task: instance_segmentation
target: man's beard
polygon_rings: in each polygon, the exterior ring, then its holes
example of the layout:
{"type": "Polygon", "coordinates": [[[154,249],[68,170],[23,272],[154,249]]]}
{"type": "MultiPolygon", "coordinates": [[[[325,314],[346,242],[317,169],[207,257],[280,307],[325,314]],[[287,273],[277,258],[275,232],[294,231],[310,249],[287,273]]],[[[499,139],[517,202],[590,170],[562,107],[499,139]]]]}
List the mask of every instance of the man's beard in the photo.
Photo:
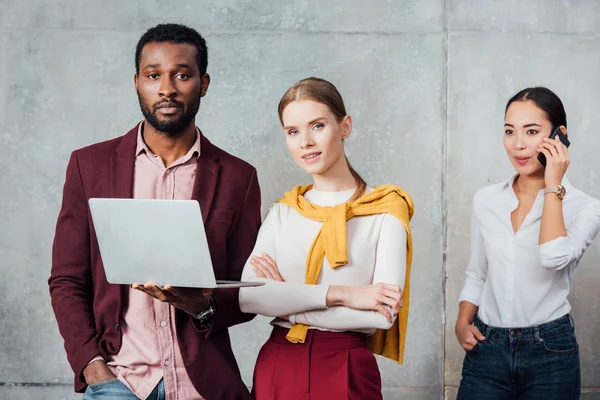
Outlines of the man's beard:
{"type": "Polygon", "coordinates": [[[184,103],[171,99],[165,99],[151,106],[144,101],[138,91],[138,98],[141,110],[145,118],[155,130],[169,137],[178,137],[194,118],[199,109],[201,98],[199,93],[197,100],[190,104],[186,111],[184,103]],[[158,119],[158,106],[165,103],[167,103],[174,107],[179,108],[183,110],[182,114],[176,118],[171,118],[164,120],[158,119]]]}

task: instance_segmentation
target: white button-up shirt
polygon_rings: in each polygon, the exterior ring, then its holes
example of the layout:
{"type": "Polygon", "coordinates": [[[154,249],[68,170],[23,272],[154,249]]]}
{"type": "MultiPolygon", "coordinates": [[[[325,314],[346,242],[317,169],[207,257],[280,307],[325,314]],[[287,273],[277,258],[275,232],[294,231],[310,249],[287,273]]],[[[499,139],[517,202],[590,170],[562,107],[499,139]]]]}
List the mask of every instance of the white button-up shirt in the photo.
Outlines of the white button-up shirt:
{"type": "Polygon", "coordinates": [[[511,222],[511,213],[518,207],[518,199],[513,190],[514,175],[509,181],[484,187],[475,194],[471,224],[471,258],[466,270],[466,282],[460,296],[460,301],[468,301],[479,307],[478,316],[486,324],[497,327],[530,327],[548,322],[567,314],[571,308],[567,298],[570,291],[572,274],[584,253],[600,230],[600,202],[573,187],[565,177],[562,183],[567,192],[562,206],[567,235],[543,244],[538,245],[544,198],[543,189],[539,192],[530,211],[515,234],[511,222]]]}

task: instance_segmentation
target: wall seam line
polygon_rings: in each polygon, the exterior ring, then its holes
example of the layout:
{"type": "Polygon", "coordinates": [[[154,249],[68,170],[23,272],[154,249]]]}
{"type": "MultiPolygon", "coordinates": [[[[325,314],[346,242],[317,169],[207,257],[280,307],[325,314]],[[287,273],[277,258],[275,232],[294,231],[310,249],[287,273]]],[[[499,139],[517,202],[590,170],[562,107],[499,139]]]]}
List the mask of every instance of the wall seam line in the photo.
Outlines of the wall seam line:
{"type": "Polygon", "coordinates": [[[442,385],[441,398],[446,399],[445,389],[446,377],[445,373],[446,369],[446,317],[447,309],[446,305],[447,277],[447,197],[448,157],[447,145],[448,147],[448,134],[449,84],[448,80],[449,76],[449,67],[448,63],[449,55],[448,43],[449,35],[448,29],[449,9],[449,0],[444,0],[443,5],[443,29],[444,73],[444,77],[443,81],[444,87],[444,92],[443,96],[444,102],[443,106],[444,124],[442,143],[442,171],[441,176],[442,180],[441,184],[442,224],[442,313],[442,325],[441,344],[442,348],[441,367],[441,377],[442,385]]]}

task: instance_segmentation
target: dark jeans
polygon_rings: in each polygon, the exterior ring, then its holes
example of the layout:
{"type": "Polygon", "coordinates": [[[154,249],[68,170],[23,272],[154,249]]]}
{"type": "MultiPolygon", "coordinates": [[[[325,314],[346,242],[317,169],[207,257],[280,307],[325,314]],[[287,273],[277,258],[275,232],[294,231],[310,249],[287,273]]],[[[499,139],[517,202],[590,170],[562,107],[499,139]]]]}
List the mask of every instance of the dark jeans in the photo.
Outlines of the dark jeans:
{"type": "Polygon", "coordinates": [[[474,348],[466,353],[463,365],[462,377],[457,400],[493,400],[508,399],[531,400],[571,400],[580,398],[580,371],[579,348],[575,337],[573,322],[569,314],[555,320],[538,326],[526,328],[499,328],[488,326],[477,318],[474,323],[487,340],[477,343],[474,348]]]}

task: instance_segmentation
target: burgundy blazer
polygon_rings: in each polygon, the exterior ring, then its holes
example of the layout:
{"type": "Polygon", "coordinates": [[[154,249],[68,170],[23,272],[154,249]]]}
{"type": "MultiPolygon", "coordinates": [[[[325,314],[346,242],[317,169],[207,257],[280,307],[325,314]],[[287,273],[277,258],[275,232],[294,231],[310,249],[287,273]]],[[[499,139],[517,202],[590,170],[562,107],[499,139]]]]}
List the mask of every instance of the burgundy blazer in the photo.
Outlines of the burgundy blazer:
{"type": "MultiPolygon", "coordinates": [[[[88,198],[131,198],[133,194],[133,180],[137,132],[137,126],[124,136],[74,151],[67,167],[62,206],[58,217],[52,255],[52,265],[49,286],[52,304],[60,332],[63,338],[68,360],[75,374],[74,384],[76,392],[84,392],[86,385],[82,372],[92,358],[100,353],[106,359],[119,352],[121,345],[120,319],[127,306],[129,286],[109,284],[106,279],[88,205],[88,198]]],[[[249,164],[223,151],[201,136],[201,152],[192,197],[200,204],[216,278],[220,280],[239,280],[245,263],[253,248],[260,224],[260,190],[255,169],[249,164]]],[[[250,394],[241,379],[239,370],[231,348],[228,327],[251,320],[255,315],[240,312],[238,301],[239,289],[218,289],[213,296],[217,310],[211,330],[207,333],[199,332],[192,317],[180,310],[176,310],[176,331],[183,360],[190,379],[199,393],[206,399],[251,399],[250,394]]]]}

